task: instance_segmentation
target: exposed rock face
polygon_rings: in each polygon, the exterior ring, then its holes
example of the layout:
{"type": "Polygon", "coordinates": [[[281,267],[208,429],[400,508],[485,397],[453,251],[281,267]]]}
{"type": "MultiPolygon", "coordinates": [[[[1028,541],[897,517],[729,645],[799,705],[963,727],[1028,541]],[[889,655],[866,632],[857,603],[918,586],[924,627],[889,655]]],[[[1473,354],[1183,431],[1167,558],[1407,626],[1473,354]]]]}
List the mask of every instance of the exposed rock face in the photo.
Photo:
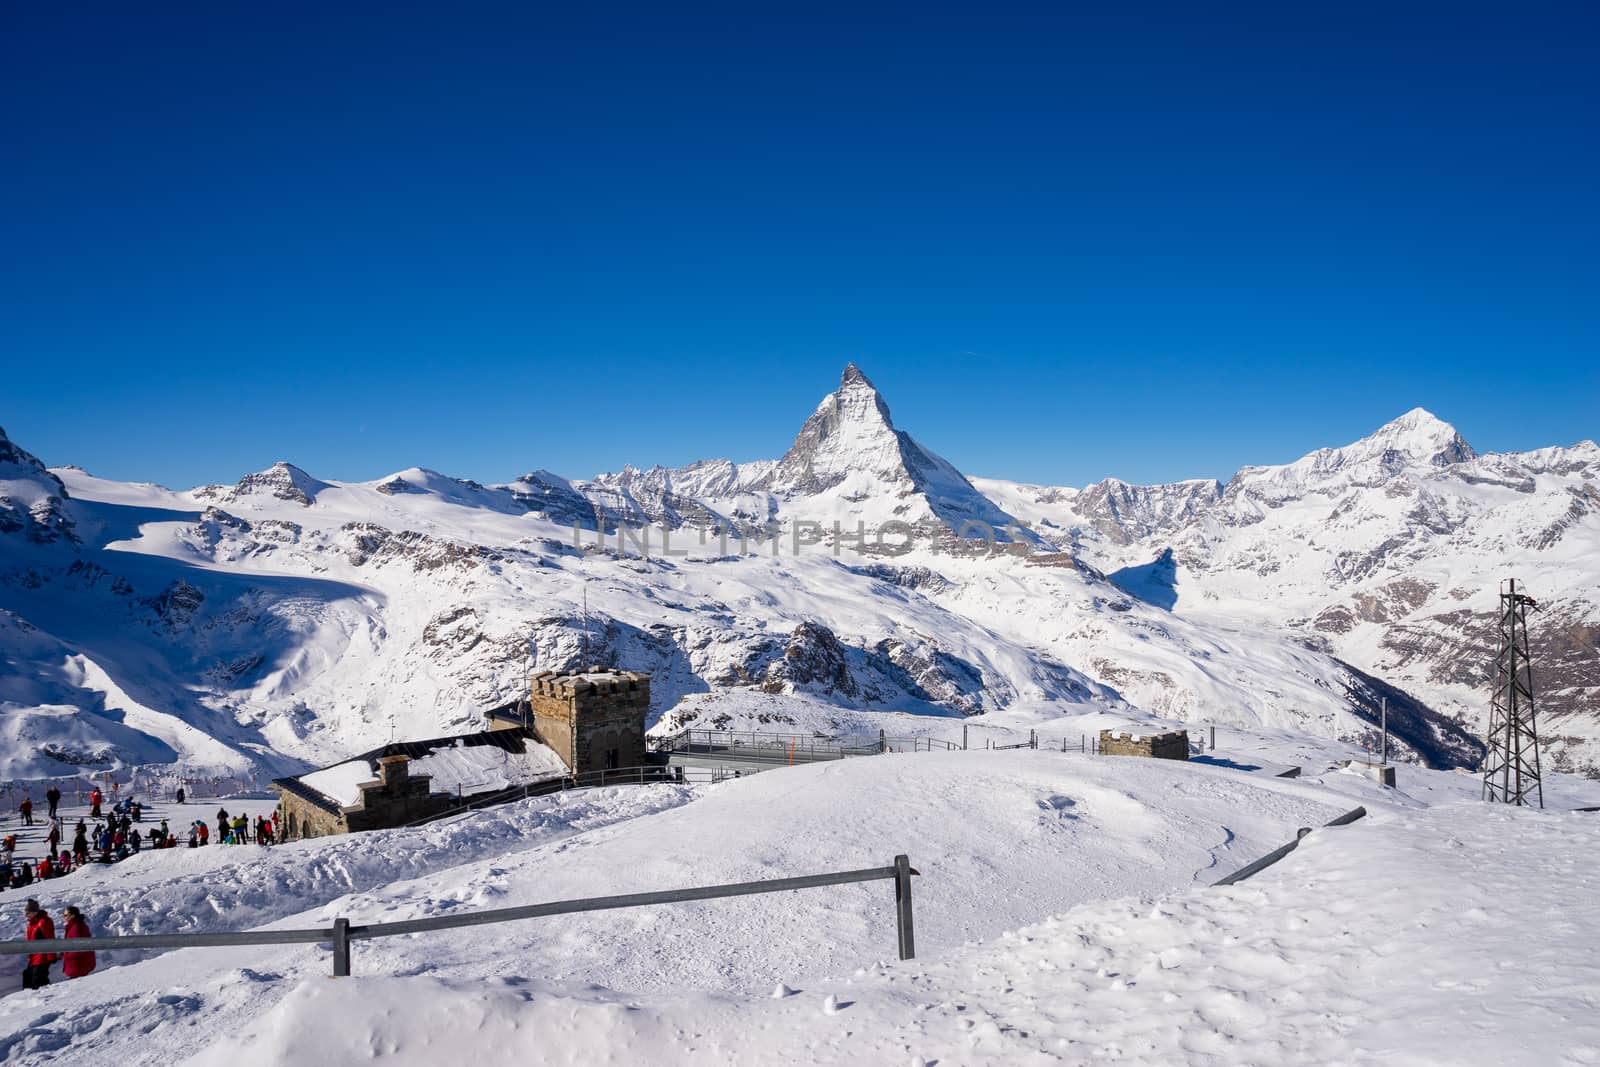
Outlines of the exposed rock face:
{"type": "Polygon", "coordinates": [[[692,492],[680,492],[675,485],[681,477],[689,490],[702,489],[707,483],[720,487],[729,483],[733,476],[733,465],[721,460],[695,465],[680,472],[657,466],[642,470],[629,466],[614,474],[602,474],[582,485],[584,496],[614,521],[636,526],[656,525],[675,530],[687,525],[714,527],[724,520],[719,515],[696,499],[692,492]],[[718,468],[712,478],[699,481],[693,477],[707,467],[718,468]]]}
{"type": "Polygon", "coordinates": [[[229,503],[256,495],[264,495],[310,507],[319,492],[331,487],[292,464],[280,460],[267,470],[245,475],[235,486],[207,486],[194,491],[195,497],[229,503]]]}
{"type": "Polygon", "coordinates": [[[531,512],[567,526],[576,524],[585,529],[596,529],[597,513],[596,505],[575,489],[570,481],[546,471],[540,470],[521,476],[508,488],[513,497],[531,512]]]}
{"type": "Polygon", "coordinates": [[[833,632],[820,624],[807,622],[795,628],[782,655],[768,666],[762,689],[773,693],[813,692],[851,696],[858,690],[848,666],[844,649],[833,632]]]}
{"type": "Polygon", "coordinates": [[[149,603],[155,614],[169,630],[175,630],[187,625],[205,601],[205,596],[199,589],[180,579],[175,581],[149,603]]]}
{"type": "Polygon", "coordinates": [[[61,480],[32,455],[14,444],[0,428],[0,535],[19,534],[29,543],[43,545],[77,541],[75,525],[66,508],[68,493],[61,480]]]}
{"type": "Polygon", "coordinates": [[[1223,490],[1222,484],[1212,480],[1190,481],[1158,486],[1133,486],[1115,479],[1108,479],[1087,487],[1071,499],[1076,513],[1084,517],[1100,535],[1117,544],[1131,544],[1160,531],[1173,529],[1191,521],[1220,500],[1223,490]]]}

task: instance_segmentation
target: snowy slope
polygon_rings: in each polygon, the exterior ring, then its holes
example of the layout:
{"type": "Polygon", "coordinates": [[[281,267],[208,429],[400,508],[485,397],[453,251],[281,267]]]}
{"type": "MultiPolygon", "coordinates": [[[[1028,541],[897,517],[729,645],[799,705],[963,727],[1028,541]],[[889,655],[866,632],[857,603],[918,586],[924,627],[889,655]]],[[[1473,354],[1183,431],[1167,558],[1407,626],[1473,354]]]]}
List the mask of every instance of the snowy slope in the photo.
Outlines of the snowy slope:
{"type": "Polygon", "coordinates": [[[1593,879],[1574,854],[1600,846],[1600,826],[1592,818],[1500,810],[1487,817],[1476,806],[1379,817],[1312,837],[1292,859],[1243,886],[1082,905],[1003,936],[928,959],[871,966],[828,981],[808,982],[781,1000],[683,994],[622,998],[540,981],[468,981],[434,976],[382,977],[333,983],[310,977],[244,1032],[196,1055],[193,1063],[244,1067],[316,1057],[421,1065],[464,1054],[537,1056],[544,1063],[1050,1064],[1100,1062],[1161,1065],[1329,1063],[1535,1066],[1588,1063],[1600,1042],[1591,994],[1600,974],[1586,945],[1600,927],[1594,894],[1569,895],[1593,879]],[[1506,894],[1520,902],[1514,911],[1500,906],[1506,894]],[[1528,912],[1556,917],[1530,925],[1528,912]]]}
{"type": "Polygon", "coordinates": [[[1530,620],[1544,738],[1555,765],[1594,772],[1600,757],[1600,458],[1594,442],[1522,453],[1477,454],[1450,425],[1417,408],[1348,447],[1318,450],[1286,466],[1242,468],[1225,486],[1200,481],[1148,487],[1103,484],[1080,492],[985,480],[976,483],[1004,506],[1067,542],[1129,591],[1201,624],[1221,621],[1281,627],[1480,729],[1486,718],[1500,580],[1514,576],[1542,605],[1530,620]]]}

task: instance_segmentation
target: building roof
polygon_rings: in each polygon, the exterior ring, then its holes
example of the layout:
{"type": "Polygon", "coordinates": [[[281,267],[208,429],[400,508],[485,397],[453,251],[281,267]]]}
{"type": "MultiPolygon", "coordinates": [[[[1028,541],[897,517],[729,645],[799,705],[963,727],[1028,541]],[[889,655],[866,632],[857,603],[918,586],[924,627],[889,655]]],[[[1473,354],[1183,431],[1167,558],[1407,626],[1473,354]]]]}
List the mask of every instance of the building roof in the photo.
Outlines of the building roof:
{"type": "Polygon", "coordinates": [[[333,811],[360,803],[361,785],[379,780],[379,761],[396,755],[410,758],[410,776],[431,778],[431,792],[475,796],[567,776],[569,769],[556,753],[521,730],[501,730],[412,741],[396,742],[304,774],[275,780],[273,785],[333,811]]]}

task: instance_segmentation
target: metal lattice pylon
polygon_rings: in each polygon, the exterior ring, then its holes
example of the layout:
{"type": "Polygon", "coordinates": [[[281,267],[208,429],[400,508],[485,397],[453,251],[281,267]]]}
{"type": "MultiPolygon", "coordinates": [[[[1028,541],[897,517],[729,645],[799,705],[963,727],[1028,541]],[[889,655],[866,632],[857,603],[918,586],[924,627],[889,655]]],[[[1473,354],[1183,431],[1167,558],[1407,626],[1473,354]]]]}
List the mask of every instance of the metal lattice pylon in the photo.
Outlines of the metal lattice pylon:
{"type": "Polygon", "coordinates": [[[1537,606],[1533,598],[1518,592],[1515,578],[1501,583],[1499,618],[1499,646],[1485,760],[1483,796],[1486,801],[1543,807],[1540,765],[1526,621],[1527,610],[1537,606]]]}

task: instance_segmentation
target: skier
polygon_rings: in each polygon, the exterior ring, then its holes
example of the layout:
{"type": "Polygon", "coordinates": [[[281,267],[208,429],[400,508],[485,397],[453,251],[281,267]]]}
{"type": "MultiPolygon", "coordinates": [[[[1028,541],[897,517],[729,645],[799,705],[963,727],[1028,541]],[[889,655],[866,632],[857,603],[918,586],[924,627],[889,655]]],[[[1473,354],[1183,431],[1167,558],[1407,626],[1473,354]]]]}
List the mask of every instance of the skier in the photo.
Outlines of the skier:
{"type": "Polygon", "coordinates": [[[90,817],[97,818],[101,818],[101,805],[103,796],[98,786],[92,788],[90,795],[91,808],[90,817]]]}
{"type": "Polygon", "coordinates": [[[229,832],[230,826],[229,815],[225,809],[219,809],[217,816],[217,830],[219,839],[219,843],[225,843],[229,832]]]}
{"type": "Polygon", "coordinates": [[[248,818],[241,813],[233,819],[232,827],[236,844],[248,844],[248,833],[249,827],[248,818]]]}
{"type": "Polygon", "coordinates": [[[57,814],[57,810],[61,797],[61,793],[58,787],[53,785],[46,791],[46,797],[49,808],[49,815],[51,819],[55,819],[57,814]]]}
{"type": "Polygon", "coordinates": [[[176,795],[176,802],[181,805],[185,803],[185,799],[186,795],[185,790],[181,785],[177,790],[176,795]]]}
{"type": "Polygon", "coordinates": [[[23,820],[23,825],[28,826],[33,826],[33,821],[32,815],[33,809],[33,805],[30,797],[25,797],[18,807],[23,820]]]}
{"type": "Polygon", "coordinates": [[[199,840],[200,846],[208,845],[210,832],[208,824],[202,820],[197,820],[195,824],[199,840]]]}
{"type": "Polygon", "coordinates": [[[60,820],[52,820],[50,830],[47,836],[48,846],[49,850],[52,854],[58,850],[62,837],[60,820]]]}
{"type": "MultiPolygon", "coordinates": [[[[62,957],[64,976],[69,979],[85,976],[94,970],[96,962],[95,952],[91,951],[66,952],[62,957]]],[[[65,923],[64,938],[89,938],[93,936],[86,921],[77,907],[68,905],[63,913],[65,923]]]]}
{"type": "MultiPolygon", "coordinates": [[[[25,904],[26,940],[53,940],[55,936],[54,925],[48,914],[44,912],[36,899],[29,898],[25,904]]],[[[49,984],[49,967],[57,957],[52,953],[36,953],[29,956],[24,971],[24,989],[39,989],[49,984]]]]}

